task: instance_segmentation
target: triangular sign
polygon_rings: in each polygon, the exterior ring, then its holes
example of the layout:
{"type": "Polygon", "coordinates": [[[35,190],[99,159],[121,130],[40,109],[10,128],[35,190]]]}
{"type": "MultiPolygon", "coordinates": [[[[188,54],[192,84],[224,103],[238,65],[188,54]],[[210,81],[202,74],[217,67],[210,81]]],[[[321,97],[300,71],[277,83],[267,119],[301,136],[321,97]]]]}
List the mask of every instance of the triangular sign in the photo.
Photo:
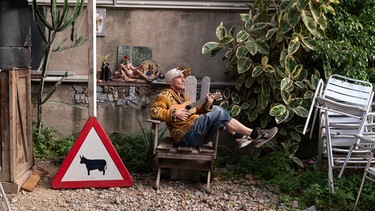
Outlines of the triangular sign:
{"type": "Polygon", "coordinates": [[[77,188],[95,188],[118,187],[129,187],[133,185],[133,181],[129,173],[107,135],[102,127],[95,117],[89,117],[89,118],[71,149],[51,183],[52,187],[56,189],[77,188]]]}

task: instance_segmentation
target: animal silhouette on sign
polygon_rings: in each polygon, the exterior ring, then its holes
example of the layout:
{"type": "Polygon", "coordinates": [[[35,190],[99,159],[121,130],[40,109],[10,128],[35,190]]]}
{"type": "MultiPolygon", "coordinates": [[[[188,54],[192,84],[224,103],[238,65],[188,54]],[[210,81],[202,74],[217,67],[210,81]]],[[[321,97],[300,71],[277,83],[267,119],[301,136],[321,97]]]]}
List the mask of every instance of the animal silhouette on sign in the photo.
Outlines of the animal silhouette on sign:
{"type": "Polygon", "coordinates": [[[90,171],[93,170],[98,169],[98,170],[103,172],[103,175],[105,175],[105,171],[107,168],[107,164],[106,160],[102,159],[93,159],[93,160],[85,158],[84,156],[80,156],[80,164],[85,164],[87,169],[88,175],[90,175],[90,171]]]}

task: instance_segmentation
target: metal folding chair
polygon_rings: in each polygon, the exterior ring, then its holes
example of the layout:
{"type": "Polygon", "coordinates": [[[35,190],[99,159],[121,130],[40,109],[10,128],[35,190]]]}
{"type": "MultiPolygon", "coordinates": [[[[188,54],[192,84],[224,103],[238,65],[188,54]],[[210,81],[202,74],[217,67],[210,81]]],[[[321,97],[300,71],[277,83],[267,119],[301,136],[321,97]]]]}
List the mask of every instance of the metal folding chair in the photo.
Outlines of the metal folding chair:
{"type": "Polygon", "coordinates": [[[368,113],[365,117],[363,123],[360,128],[358,134],[354,134],[357,139],[353,144],[347,156],[346,163],[353,158],[357,158],[359,159],[357,163],[367,164],[365,166],[363,177],[362,180],[357,197],[356,201],[355,206],[357,206],[362,190],[365,180],[368,179],[375,182],[375,167],[371,164],[375,163],[374,155],[375,149],[375,126],[374,119],[375,113],[368,113]],[[359,157],[355,155],[357,151],[365,153],[359,157]]]}
{"type": "MultiPolygon", "coordinates": [[[[326,85],[320,80],[315,94],[313,100],[303,133],[306,133],[312,112],[314,112],[313,124],[315,124],[316,118],[320,117],[319,126],[319,150],[318,159],[321,159],[322,154],[326,155],[328,159],[328,170],[329,184],[333,191],[333,168],[341,168],[343,173],[344,167],[349,167],[347,164],[355,164],[350,167],[356,167],[357,160],[351,160],[343,166],[350,148],[357,139],[353,136],[358,133],[363,118],[371,109],[371,105],[374,94],[372,84],[368,82],[349,78],[337,75],[332,75],[328,80],[326,85]]],[[[342,173],[338,176],[341,177],[342,173]]],[[[312,133],[311,131],[310,138],[312,133]]]]}

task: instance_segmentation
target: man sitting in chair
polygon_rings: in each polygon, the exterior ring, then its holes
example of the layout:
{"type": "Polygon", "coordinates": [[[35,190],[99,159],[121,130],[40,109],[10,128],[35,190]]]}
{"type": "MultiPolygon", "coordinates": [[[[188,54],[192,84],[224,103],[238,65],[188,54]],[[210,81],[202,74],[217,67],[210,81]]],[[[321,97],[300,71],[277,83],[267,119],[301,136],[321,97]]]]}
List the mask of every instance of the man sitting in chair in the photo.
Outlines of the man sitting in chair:
{"type": "Polygon", "coordinates": [[[262,130],[258,128],[252,129],[245,126],[234,118],[232,118],[229,112],[221,107],[212,105],[213,100],[212,96],[208,95],[205,103],[196,108],[196,113],[192,113],[184,107],[180,107],[178,106],[190,100],[184,92],[185,88],[184,82],[185,82],[184,72],[176,69],[171,69],[165,75],[165,80],[169,87],[161,91],[157,96],[153,105],[150,109],[150,115],[152,119],[157,119],[166,122],[168,128],[171,136],[178,145],[197,147],[205,144],[214,139],[215,133],[220,127],[224,127],[235,138],[240,149],[252,143],[258,148],[262,146],[274,137],[278,131],[277,126],[267,130],[262,130]]]}

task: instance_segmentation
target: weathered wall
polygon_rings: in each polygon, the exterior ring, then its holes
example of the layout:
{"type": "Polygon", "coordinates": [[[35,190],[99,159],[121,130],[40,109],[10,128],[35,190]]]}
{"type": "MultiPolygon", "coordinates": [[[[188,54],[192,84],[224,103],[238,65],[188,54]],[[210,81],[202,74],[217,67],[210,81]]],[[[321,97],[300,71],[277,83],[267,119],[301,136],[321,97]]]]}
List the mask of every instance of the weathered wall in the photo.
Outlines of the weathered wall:
{"type": "MultiPolygon", "coordinates": [[[[97,37],[97,55],[115,54],[108,59],[114,69],[116,65],[117,49],[119,45],[152,47],[153,60],[161,64],[161,72],[163,73],[177,66],[190,67],[193,74],[199,77],[207,75],[211,77],[213,81],[217,82],[230,80],[224,74],[225,65],[221,60],[221,56],[212,58],[207,55],[202,55],[201,48],[206,42],[216,40],[215,30],[222,20],[228,29],[234,25],[241,25],[239,11],[193,10],[148,9],[106,8],[106,29],[104,37],[97,37]]],[[[42,119],[44,126],[53,126],[58,128],[62,136],[79,133],[88,118],[88,109],[86,104],[76,104],[74,98],[76,92],[73,88],[74,85],[87,86],[86,82],[80,83],[64,82],[53,97],[43,106],[43,114],[42,119]]],[[[115,131],[136,133],[140,131],[137,121],[137,118],[145,124],[148,117],[148,107],[134,109],[129,106],[118,106],[113,101],[104,103],[98,103],[97,110],[99,120],[107,132],[111,133],[115,131]]],[[[76,75],[88,75],[89,69],[89,44],[62,52],[52,53],[49,70],[59,70],[74,71],[76,75]]],[[[80,35],[89,36],[91,29],[87,29],[87,9],[76,24],[76,31],[80,35]]],[[[98,59],[96,68],[100,68],[100,59],[98,59]]],[[[46,91],[54,84],[47,84],[46,91]]],[[[36,82],[33,82],[35,96],[36,82]]],[[[157,88],[163,88],[159,84],[157,88]]],[[[67,36],[71,33],[67,31],[67,36]]],[[[152,96],[148,98],[153,100],[152,96]]]]}

